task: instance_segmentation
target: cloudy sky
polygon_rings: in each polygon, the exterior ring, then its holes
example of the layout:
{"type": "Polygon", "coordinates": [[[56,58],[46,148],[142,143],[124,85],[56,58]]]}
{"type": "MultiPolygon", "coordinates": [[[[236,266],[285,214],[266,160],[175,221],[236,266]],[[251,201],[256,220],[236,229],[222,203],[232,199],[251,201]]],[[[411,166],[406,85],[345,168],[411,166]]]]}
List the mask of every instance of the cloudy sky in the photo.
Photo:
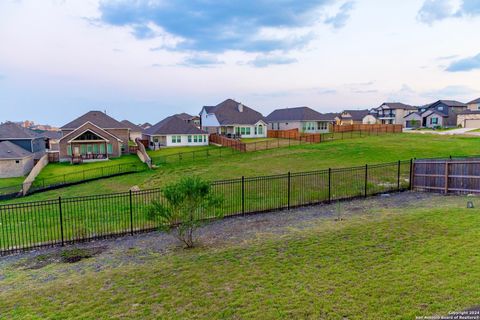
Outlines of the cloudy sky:
{"type": "Polygon", "coordinates": [[[480,96],[480,0],[341,0],[245,0],[241,1],[215,0],[171,1],[167,0],[129,1],[89,0],[0,0],[0,121],[32,119],[38,122],[61,125],[89,110],[103,110],[120,120],[125,118],[137,122],[156,122],[168,115],[179,112],[198,113],[203,105],[215,105],[227,98],[233,98],[266,114],[276,108],[307,105],[323,112],[377,106],[384,101],[398,101],[418,105],[441,99],[456,99],[466,102],[480,96]]]}

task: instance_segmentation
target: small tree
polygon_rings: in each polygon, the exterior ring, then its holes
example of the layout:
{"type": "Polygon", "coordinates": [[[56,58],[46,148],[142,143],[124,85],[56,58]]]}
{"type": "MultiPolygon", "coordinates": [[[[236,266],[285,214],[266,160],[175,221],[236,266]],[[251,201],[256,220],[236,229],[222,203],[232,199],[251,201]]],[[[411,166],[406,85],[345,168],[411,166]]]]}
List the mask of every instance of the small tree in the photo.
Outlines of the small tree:
{"type": "Polygon", "coordinates": [[[187,177],[181,179],[179,182],[167,185],[162,191],[166,201],[165,204],[158,201],[153,201],[149,211],[149,219],[159,219],[161,229],[174,234],[176,238],[185,244],[188,249],[194,246],[194,231],[203,224],[201,214],[208,211],[210,216],[218,219],[224,215],[216,208],[223,202],[222,198],[213,194],[210,183],[197,177],[187,177]]]}

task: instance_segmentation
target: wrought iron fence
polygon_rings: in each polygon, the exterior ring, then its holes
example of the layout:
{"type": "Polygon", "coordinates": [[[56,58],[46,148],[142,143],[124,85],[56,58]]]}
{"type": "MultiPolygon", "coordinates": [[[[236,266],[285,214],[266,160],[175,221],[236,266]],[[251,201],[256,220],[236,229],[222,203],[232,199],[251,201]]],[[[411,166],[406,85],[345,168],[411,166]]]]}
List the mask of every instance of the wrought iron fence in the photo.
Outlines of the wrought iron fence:
{"type": "MultiPolygon", "coordinates": [[[[148,212],[153,200],[166,203],[159,188],[134,192],[129,192],[81,197],[61,198],[51,200],[0,205],[0,254],[4,255],[15,252],[40,247],[62,245],[91,240],[154,230],[159,227],[160,222],[152,219],[148,212]]],[[[229,216],[291,208],[308,205],[368,196],[388,192],[400,191],[410,188],[412,161],[397,161],[399,162],[348,168],[321,170],[317,171],[234,179],[212,182],[212,190],[223,198],[222,204],[213,210],[218,210],[225,216],[229,216]]],[[[214,217],[212,212],[197,212],[201,219],[210,219],[214,217]]]]}

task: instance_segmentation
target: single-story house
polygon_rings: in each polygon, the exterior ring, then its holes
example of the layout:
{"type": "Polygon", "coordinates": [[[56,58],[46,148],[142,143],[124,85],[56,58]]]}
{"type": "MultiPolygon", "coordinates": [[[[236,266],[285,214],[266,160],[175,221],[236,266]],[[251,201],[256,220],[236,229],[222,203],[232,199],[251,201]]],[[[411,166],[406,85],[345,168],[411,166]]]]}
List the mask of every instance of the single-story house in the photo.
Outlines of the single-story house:
{"type": "Polygon", "coordinates": [[[298,129],[299,132],[308,133],[324,133],[329,132],[330,126],[334,119],[328,116],[322,114],[308,107],[296,107],[292,108],[276,109],[265,118],[270,130],[287,130],[298,129]]]}
{"type": "Polygon", "coordinates": [[[192,146],[205,146],[209,144],[209,134],[195,126],[194,124],[185,122],[185,121],[176,115],[168,117],[149,128],[144,131],[143,135],[143,139],[149,141],[149,149],[156,150],[163,147],[192,146]]]}
{"type": "Polygon", "coordinates": [[[340,115],[336,117],[336,124],[339,125],[363,124],[363,118],[369,114],[369,109],[364,109],[366,110],[344,110],[340,115]]]}
{"type": "Polygon", "coordinates": [[[384,124],[400,124],[404,126],[406,125],[405,119],[404,117],[409,113],[417,111],[417,108],[413,106],[397,102],[386,102],[378,107],[373,109],[372,111],[375,115],[379,123],[384,124]]]}
{"type": "Polygon", "coordinates": [[[201,129],[210,133],[215,133],[227,136],[249,138],[258,138],[267,137],[267,130],[268,130],[266,121],[262,114],[238,102],[231,99],[228,99],[223,102],[215,106],[204,106],[200,112],[201,124],[201,129]]]}
{"type": "Polygon", "coordinates": [[[7,122],[0,124],[0,142],[5,141],[9,141],[14,144],[24,149],[29,152],[33,153],[33,158],[36,160],[40,159],[46,152],[46,140],[41,134],[12,122],[7,122]]]}
{"type": "Polygon", "coordinates": [[[185,113],[181,113],[176,115],[177,116],[186,122],[194,125],[200,128],[200,118],[199,116],[195,116],[185,113]]]}
{"type": "Polygon", "coordinates": [[[457,101],[449,100],[440,100],[433,103],[428,106],[425,111],[421,113],[422,119],[422,127],[427,127],[431,128],[438,127],[453,127],[457,126],[457,118],[458,114],[462,113],[467,109],[467,105],[463,103],[457,101]]]}
{"type": "Polygon", "coordinates": [[[2,141],[0,144],[0,178],[4,178],[21,177],[27,175],[31,171],[34,166],[34,154],[13,143],[9,141],[2,141]]]}
{"type": "Polygon", "coordinates": [[[128,152],[129,128],[124,124],[107,115],[106,113],[99,111],[90,111],[74,120],[61,127],[62,137],[59,142],[59,155],[60,161],[70,161],[75,159],[86,160],[105,160],[112,157],[119,157],[124,153],[128,152]]]}
{"type": "Polygon", "coordinates": [[[135,142],[137,138],[140,139],[142,139],[142,135],[144,130],[143,128],[127,120],[124,120],[120,122],[129,128],[129,140],[135,142]]]}

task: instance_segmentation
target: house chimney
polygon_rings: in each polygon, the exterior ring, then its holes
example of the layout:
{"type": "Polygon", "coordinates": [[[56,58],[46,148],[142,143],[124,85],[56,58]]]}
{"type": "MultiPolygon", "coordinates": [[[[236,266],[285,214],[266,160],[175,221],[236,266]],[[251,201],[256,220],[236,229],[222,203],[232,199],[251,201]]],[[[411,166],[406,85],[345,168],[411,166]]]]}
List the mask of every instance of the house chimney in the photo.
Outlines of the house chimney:
{"type": "Polygon", "coordinates": [[[242,103],[241,102],[238,106],[238,110],[239,112],[243,112],[243,107],[244,107],[242,103]]]}

